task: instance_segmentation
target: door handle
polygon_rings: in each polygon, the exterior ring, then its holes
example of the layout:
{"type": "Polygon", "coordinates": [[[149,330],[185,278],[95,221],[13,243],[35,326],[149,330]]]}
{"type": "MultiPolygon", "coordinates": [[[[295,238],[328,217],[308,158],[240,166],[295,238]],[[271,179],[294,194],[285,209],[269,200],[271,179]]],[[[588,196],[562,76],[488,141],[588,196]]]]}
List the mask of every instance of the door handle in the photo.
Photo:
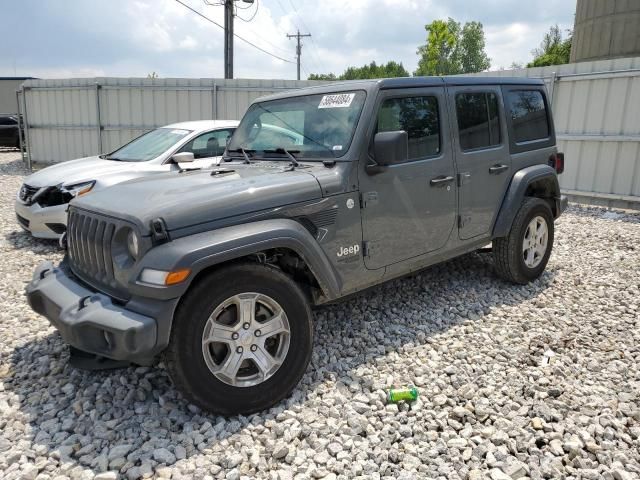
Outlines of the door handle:
{"type": "Polygon", "coordinates": [[[455,179],[454,177],[450,176],[440,176],[434,178],[430,180],[430,185],[436,187],[444,186],[446,184],[454,181],[455,179]]]}
{"type": "Polygon", "coordinates": [[[499,174],[507,170],[508,170],[509,166],[507,165],[501,164],[497,164],[492,166],[489,168],[489,173],[492,174],[499,174]]]}

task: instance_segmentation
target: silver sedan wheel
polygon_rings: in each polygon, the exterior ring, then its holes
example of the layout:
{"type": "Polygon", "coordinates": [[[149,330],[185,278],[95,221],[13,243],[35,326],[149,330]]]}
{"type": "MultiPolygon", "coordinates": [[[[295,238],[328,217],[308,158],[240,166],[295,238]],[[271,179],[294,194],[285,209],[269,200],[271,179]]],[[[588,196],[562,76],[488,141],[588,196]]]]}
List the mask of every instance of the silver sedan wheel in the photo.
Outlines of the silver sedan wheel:
{"type": "Polygon", "coordinates": [[[266,295],[248,292],[232,296],[220,304],[209,317],[203,331],[202,340],[202,351],[206,364],[215,377],[227,384],[238,387],[248,387],[260,384],[275,374],[285,360],[289,348],[290,336],[290,326],[285,312],[275,300],[266,295]]]}
{"type": "Polygon", "coordinates": [[[522,249],[523,253],[523,258],[526,266],[530,268],[535,268],[540,264],[546,253],[549,236],[548,226],[546,220],[541,216],[536,216],[529,223],[525,232],[522,249]]]}

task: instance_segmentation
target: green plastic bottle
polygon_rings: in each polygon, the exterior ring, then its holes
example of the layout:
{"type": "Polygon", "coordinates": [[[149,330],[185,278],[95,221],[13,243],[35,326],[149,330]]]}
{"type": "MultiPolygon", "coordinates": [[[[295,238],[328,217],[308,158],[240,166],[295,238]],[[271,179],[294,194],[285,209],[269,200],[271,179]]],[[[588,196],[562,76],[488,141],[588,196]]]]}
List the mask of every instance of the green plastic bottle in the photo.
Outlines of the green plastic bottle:
{"type": "Polygon", "coordinates": [[[403,401],[411,402],[416,400],[418,396],[418,391],[415,387],[411,387],[413,388],[390,389],[388,393],[387,399],[389,403],[395,403],[403,401]]]}

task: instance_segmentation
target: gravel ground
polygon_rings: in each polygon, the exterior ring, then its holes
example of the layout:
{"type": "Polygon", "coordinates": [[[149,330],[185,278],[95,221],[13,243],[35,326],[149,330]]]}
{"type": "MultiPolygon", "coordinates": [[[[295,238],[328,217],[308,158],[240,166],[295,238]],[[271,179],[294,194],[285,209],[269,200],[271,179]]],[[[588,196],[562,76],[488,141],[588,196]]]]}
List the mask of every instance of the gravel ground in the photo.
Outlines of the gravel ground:
{"type": "Polygon", "coordinates": [[[171,385],[162,367],[88,373],[67,366],[68,351],[46,320],[31,313],[22,294],[34,268],[42,259],[60,260],[61,254],[54,242],[33,241],[16,227],[12,204],[24,174],[17,152],[0,152],[0,221],[1,275],[5,280],[0,299],[0,477],[7,479],[223,478],[315,479],[356,478],[523,479],[640,479],[640,215],[574,207],[559,220],[554,252],[544,277],[527,287],[508,285],[493,276],[490,254],[472,254],[436,267],[416,276],[387,284],[347,302],[317,310],[314,355],[306,375],[290,399],[262,414],[227,419],[205,413],[186,403],[171,385]],[[419,400],[411,405],[385,405],[385,388],[413,384],[420,390],[419,400]]]}

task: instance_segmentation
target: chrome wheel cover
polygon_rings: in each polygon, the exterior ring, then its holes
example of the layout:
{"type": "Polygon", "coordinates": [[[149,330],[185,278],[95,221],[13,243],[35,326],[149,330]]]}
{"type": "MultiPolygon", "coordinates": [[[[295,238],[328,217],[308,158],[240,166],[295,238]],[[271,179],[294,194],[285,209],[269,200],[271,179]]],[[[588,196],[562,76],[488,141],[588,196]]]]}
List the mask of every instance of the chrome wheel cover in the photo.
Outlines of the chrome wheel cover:
{"type": "Polygon", "coordinates": [[[230,297],[220,304],[209,317],[205,325],[202,336],[202,353],[208,368],[215,377],[226,384],[237,387],[249,387],[257,385],[265,381],[275,374],[285,360],[290,345],[290,328],[287,316],[281,306],[271,297],[260,293],[248,292],[230,297]]]}

